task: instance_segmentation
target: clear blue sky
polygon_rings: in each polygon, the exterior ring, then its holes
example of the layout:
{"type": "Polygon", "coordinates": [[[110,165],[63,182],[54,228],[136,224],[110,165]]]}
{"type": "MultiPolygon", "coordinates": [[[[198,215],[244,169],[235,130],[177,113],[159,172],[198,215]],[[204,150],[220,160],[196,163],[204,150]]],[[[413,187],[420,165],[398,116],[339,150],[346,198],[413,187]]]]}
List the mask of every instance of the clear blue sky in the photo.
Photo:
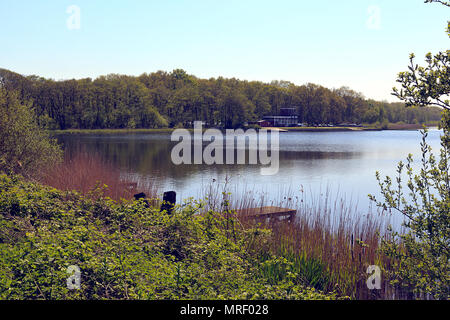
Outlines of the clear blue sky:
{"type": "Polygon", "coordinates": [[[55,79],[94,77],[104,74],[117,73],[134,75],[161,70],[170,71],[176,68],[183,68],[189,73],[204,78],[220,76],[259,81],[287,80],[299,85],[309,82],[320,84],[330,88],[348,86],[371,98],[396,101],[390,94],[397,72],[406,70],[409,53],[415,52],[422,62],[424,54],[448,49],[449,39],[444,30],[450,15],[450,9],[438,4],[424,4],[422,0],[327,0],[315,1],[293,0],[162,0],[132,1],[56,0],[48,1],[0,0],[0,67],[27,75],[34,74],[55,79]],[[71,30],[66,26],[70,14],[65,11],[72,4],[80,8],[80,28],[71,30]]]}

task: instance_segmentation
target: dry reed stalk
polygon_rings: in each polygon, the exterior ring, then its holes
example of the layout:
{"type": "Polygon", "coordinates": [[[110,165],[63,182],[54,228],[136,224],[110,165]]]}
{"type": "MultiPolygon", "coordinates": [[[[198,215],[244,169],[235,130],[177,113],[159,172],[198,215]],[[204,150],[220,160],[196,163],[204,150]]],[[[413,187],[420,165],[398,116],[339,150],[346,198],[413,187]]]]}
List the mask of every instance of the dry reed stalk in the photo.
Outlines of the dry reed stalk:
{"type": "Polygon", "coordinates": [[[111,198],[118,201],[122,199],[132,199],[134,194],[141,192],[145,192],[148,198],[156,198],[158,193],[154,185],[150,180],[142,181],[132,179],[131,175],[123,173],[121,169],[113,165],[112,163],[102,159],[99,155],[86,152],[87,151],[81,151],[73,155],[65,155],[63,162],[47,170],[40,179],[42,183],[56,188],[62,190],[75,190],[86,195],[91,195],[93,190],[100,187],[103,196],[111,198]]]}
{"type": "MultiPolygon", "coordinates": [[[[390,221],[388,217],[371,213],[363,214],[344,199],[336,195],[334,202],[329,189],[318,197],[306,200],[303,193],[299,196],[295,196],[291,188],[279,191],[278,198],[273,199],[265,192],[254,192],[252,188],[245,187],[238,192],[232,193],[238,189],[229,186],[228,181],[222,185],[215,181],[209,187],[205,196],[208,200],[205,210],[210,210],[223,212],[223,194],[227,195],[227,201],[232,209],[239,210],[263,206],[279,206],[298,210],[295,223],[280,223],[273,225],[266,224],[262,226],[273,229],[270,250],[277,254],[319,260],[324,266],[330,278],[326,291],[336,291],[341,294],[360,299],[390,298],[393,289],[387,284],[387,279],[383,279],[383,287],[381,291],[372,291],[367,288],[366,280],[369,276],[366,271],[369,265],[377,265],[381,267],[389,268],[390,260],[378,251],[382,237],[387,236],[385,232],[390,221]]],[[[255,227],[255,222],[239,215],[238,219],[244,228],[255,227]]]]}

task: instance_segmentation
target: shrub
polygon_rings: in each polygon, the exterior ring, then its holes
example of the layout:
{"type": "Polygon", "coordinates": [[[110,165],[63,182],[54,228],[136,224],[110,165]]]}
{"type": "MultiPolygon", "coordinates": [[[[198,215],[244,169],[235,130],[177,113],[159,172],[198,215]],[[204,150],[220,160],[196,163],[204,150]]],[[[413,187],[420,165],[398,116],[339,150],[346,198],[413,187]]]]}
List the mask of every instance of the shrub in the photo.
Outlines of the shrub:
{"type": "MultiPolygon", "coordinates": [[[[26,181],[19,177],[0,175],[0,299],[336,299],[334,294],[325,294],[294,281],[300,276],[294,273],[275,281],[260,274],[264,264],[258,260],[254,250],[249,250],[249,238],[256,239],[251,243],[265,244],[269,230],[258,231],[236,228],[232,238],[225,228],[226,220],[222,215],[211,211],[204,215],[197,214],[202,204],[191,200],[178,208],[170,216],[156,208],[147,208],[142,201],[117,202],[105,197],[89,198],[73,192],[65,192],[26,181]],[[77,265],[81,271],[81,290],[69,290],[66,285],[68,276],[67,267],[77,265]]],[[[274,256],[265,264],[276,263],[280,258],[274,256]]]]}
{"type": "Polygon", "coordinates": [[[54,140],[50,139],[46,131],[40,128],[35,120],[35,115],[29,104],[21,104],[16,93],[5,89],[0,82],[0,172],[13,173],[19,173],[27,177],[39,175],[44,168],[60,161],[62,153],[60,148],[54,140]]]}
{"type": "Polygon", "coordinates": [[[421,145],[422,152],[421,167],[419,173],[414,173],[412,154],[408,156],[406,164],[407,187],[408,193],[404,194],[403,176],[405,165],[402,161],[398,165],[396,182],[394,186],[391,177],[386,177],[383,181],[377,171],[377,175],[384,201],[378,201],[371,195],[372,200],[377,202],[377,205],[385,210],[393,209],[401,213],[405,218],[406,233],[402,234],[392,231],[392,236],[390,240],[383,243],[383,250],[385,254],[395,259],[395,267],[387,271],[393,279],[393,283],[412,288],[416,294],[428,294],[437,299],[448,299],[450,294],[450,179],[449,172],[450,146],[450,111],[444,111],[443,122],[443,134],[441,138],[441,147],[439,161],[431,152],[431,147],[426,143],[427,129],[422,130],[423,137],[421,145]]]}

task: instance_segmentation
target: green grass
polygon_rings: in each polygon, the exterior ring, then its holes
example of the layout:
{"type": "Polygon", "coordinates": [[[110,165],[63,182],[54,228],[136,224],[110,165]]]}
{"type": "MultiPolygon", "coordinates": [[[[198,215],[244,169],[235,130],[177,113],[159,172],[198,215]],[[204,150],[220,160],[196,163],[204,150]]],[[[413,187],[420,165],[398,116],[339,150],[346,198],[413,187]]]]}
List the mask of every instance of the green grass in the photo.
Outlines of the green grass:
{"type": "Polygon", "coordinates": [[[274,260],[267,257],[262,257],[260,271],[261,275],[268,280],[271,284],[275,284],[279,281],[289,279],[298,283],[302,283],[306,284],[310,287],[323,291],[327,290],[330,280],[330,275],[325,264],[320,259],[308,258],[301,254],[295,254],[291,252],[283,255],[279,258],[274,260]]]}

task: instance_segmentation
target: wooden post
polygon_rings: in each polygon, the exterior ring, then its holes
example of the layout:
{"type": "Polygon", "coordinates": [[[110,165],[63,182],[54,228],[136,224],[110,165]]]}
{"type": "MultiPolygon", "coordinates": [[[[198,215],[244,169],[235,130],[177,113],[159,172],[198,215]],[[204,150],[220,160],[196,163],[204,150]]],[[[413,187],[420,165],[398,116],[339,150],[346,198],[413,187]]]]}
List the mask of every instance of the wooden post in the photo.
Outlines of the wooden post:
{"type": "Polygon", "coordinates": [[[142,192],[134,195],[135,200],[143,199],[145,200],[143,200],[146,206],[146,207],[150,207],[150,205],[148,201],[149,200],[144,199],[146,198],[146,194],[142,192]]]}
{"type": "Polygon", "coordinates": [[[174,191],[167,191],[169,192],[164,192],[163,199],[163,201],[161,205],[160,211],[165,211],[169,214],[171,214],[176,203],[176,192],[174,191]]]}

